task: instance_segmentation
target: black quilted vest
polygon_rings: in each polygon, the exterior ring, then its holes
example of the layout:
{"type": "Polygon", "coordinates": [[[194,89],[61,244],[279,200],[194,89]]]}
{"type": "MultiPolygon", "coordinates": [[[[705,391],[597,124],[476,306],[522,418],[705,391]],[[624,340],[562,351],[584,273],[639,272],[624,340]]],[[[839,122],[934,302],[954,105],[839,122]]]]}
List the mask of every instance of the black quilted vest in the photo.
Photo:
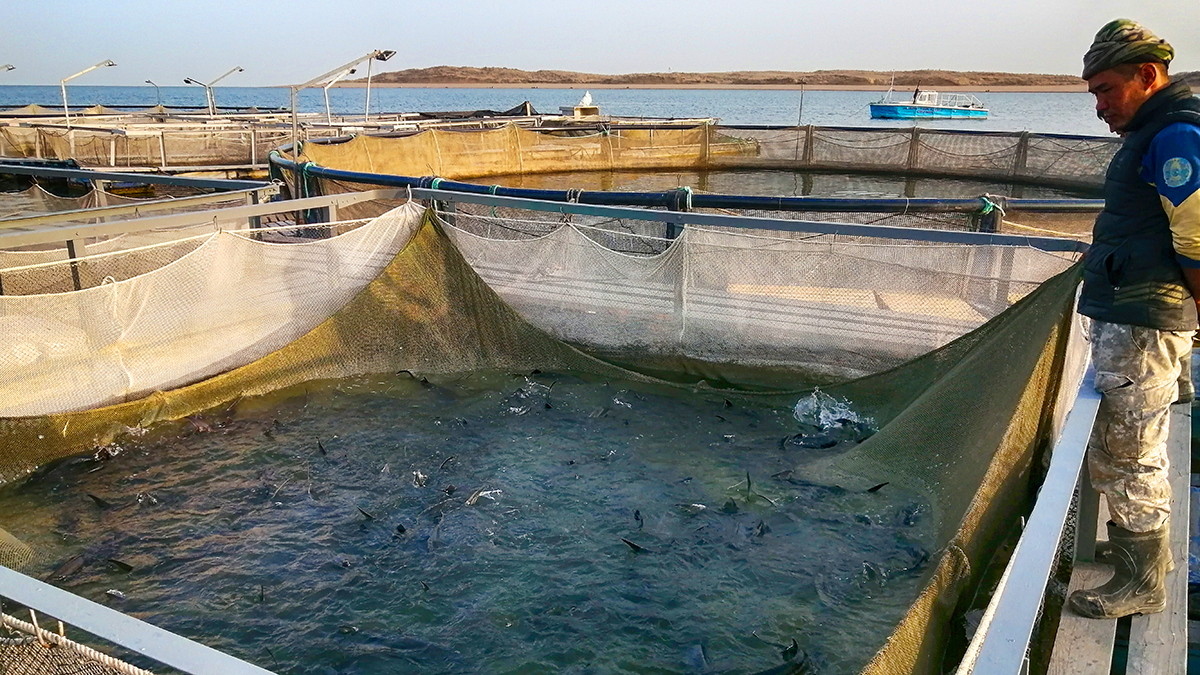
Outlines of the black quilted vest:
{"type": "Polygon", "coordinates": [[[1156,93],[1141,106],[1128,126],[1129,132],[1109,166],[1104,183],[1105,208],[1094,223],[1092,244],[1086,255],[1083,290],[1079,302],[1079,313],[1101,321],[1142,326],[1164,330],[1193,330],[1197,328],[1197,311],[1175,258],[1169,223],[1155,186],[1146,183],[1139,175],[1142,160],[1154,137],[1165,127],[1177,121],[1200,125],[1200,102],[1185,83],[1176,82],[1156,93]]]}

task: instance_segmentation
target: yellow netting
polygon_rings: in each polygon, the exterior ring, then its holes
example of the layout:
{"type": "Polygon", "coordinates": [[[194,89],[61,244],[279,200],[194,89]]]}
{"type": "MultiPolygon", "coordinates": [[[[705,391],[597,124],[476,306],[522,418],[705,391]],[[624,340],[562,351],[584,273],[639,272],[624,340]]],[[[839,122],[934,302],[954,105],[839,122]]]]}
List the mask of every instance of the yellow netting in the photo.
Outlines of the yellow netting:
{"type": "Polygon", "coordinates": [[[805,168],[1024,180],[1065,186],[1096,187],[1118,144],[1106,139],[1049,137],[1021,132],[970,133],[923,129],[737,128],[708,125],[686,129],[613,129],[581,136],[547,129],[536,131],[512,126],[486,131],[428,130],[406,137],[359,136],[344,142],[307,142],[300,158],[332,169],[404,176],[437,176],[454,179],[479,178],[498,175],[643,169],[676,169],[805,168]]]}
{"type": "MultiPolygon", "coordinates": [[[[129,428],[181,417],[310,380],[398,370],[447,373],[489,369],[575,370],[613,377],[650,379],[593,357],[552,336],[543,320],[575,311],[582,326],[592,315],[594,347],[645,355],[644,340],[627,341],[624,331],[652,336],[661,368],[690,368],[714,382],[763,383],[773,374],[768,359],[699,363],[685,338],[689,329],[706,338],[723,330],[768,346],[770,329],[782,340],[795,330],[790,311],[853,306],[855,288],[875,270],[893,270],[887,280],[934,258],[946,266],[965,265],[954,277],[965,294],[990,303],[989,316],[921,316],[928,307],[861,303],[863,318],[890,311],[895,319],[970,333],[924,343],[941,347],[891,369],[830,387],[829,393],[847,398],[879,424],[878,433],[846,454],[796,468],[816,481],[854,487],[860,482],[902,481],[925,493],[933,509],[939,553],[920,596],[865,671],[871,673],[936,672],[953,612],[974,588],[1000,537],[1027,507],[1030,469],[1061,421],[1060,382],[1078,367],[1068,337],[1078,266],[1010,297],[1013,267],[1004,268],[1004,248],[932,255],[920,246],[830,240],[765,242],[763,235],[714,232],[685,237],[674,250],[652,255],[617,253],[609,246],[642,234],[612,231],[598,239],[575,233],[484,242],[493,249],[490,265],[461,231],[452,239],[429,213],[407,243],[353,298],[331,309],[312,328],[248,362],[193,372],[187,385],[176,374],[139,389],[144,397],[99,408],[70,410],[89,404],[77,403],[43,415],[0,418],[0,479],[10,480],[45,462],[109,441],[129,428]],[[510,275],[523,265],[544,272],[541,302],[532,285],[518,310],[501,299],[511,291],[500,276],[485,283],[462,255],[456,241],[491,275],[508,255],[510,275]],[[772,271],[788,260],[818,269],[810,280],[771,278],[772,271]],[[546,249],[526,260],[513,252],[539,240],[546,249]],[[741,270],[760,281],[747,284],[728,274],[741,270]],[[821,284],[840,293],[822,295],[811,290],[821,284]],[[819,262],[842,258],[836,270],[819,262]],[[726,252],[705,258],[705,250],[726,252]],[[599,307],[605,316],[586,314],[599,307]]],[[[1043,279],[1069,263],[1046,258],[1058,267],[1022,267],[1043,279]]],[[[786,407],[797,400],[793,394],[758,394],[786,407]]],[[[291,284],[312,289],[313,273],[297,273],[291,284]]],[[[522,219],[511,216],[491,225],[517,229],[522,219]]],[[[161,286],[146,299],[172,297],[172,286],[161,286]]],[[[183,303],[192,302],[200,287],[181,294],[183,303]]],[[[80,369],[63,367],[60,377],[78,376],[80,369]]],[[[164,344],[166,352],[183,360],[185,354],[164,344]]],[[[73,302],[47,295],[50,303],[73,302]]]]}

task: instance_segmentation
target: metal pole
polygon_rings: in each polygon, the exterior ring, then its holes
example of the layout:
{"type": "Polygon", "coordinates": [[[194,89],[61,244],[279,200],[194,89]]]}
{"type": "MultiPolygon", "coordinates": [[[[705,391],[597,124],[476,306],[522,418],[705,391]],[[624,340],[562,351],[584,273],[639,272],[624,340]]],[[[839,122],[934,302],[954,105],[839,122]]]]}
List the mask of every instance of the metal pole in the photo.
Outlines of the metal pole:
{"type": "Polygon", "coordinates": [[[292,156],[298,159],[299,155],[299,147],[298,124],[297,109],[298,87],[291,85],[290,90],[291,113],[292,119],[292,156]]]}
{"type": "Polygon", "coordinates": [[[157,105],[161,107],[162,104],[161,99],[160,87],[150,80],[146,80],[145,82],[151,85],[155,88],[156,92],[157,105]]]}
{"type": "Polygon", "coordinates": [[[60,81],[61,95],[63,103],[65,117],[67,129],[69,130],[71,122],[68,108],[66,86],[65,88],[66,79],[60,81]]]}
{"type": "Polygon", "coordinates": [[[368,61],[368,71],[366,91],[366,96],[364,116],[364,124],[368,123],[369,117],[370,95],[371,90],[372,66],[374,58],[370,58],[368,61]]]}
{"type": "Polygon", "coordinates": [[[67,102],[66,83],[71,80],[98,68],[116,66],[115,62],[106,59],[105,61],[98,63],[68,77],[60,80],[60,87],[66,121],[66,126],[70,131],[70,119],[68,103],[67,102]]]}

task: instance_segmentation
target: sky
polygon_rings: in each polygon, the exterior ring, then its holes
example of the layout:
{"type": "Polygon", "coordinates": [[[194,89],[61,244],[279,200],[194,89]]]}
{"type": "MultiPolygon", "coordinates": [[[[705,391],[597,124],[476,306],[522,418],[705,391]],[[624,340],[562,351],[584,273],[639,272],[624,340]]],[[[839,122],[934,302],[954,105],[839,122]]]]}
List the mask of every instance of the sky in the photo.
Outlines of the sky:
{"type": "Polygon", "coordinates": [[[1127,17],[1140,21],[1177,48],[1173,71],[1200,70],[1200,0],[797,0],[610,0],[602,4],[566,3],[559,0],[442,0],[438,2],[259,0],[6,0],[0,39],[0,64],[12,63],[17,69],[0,73],[0,84],[52,84],[106,58],[118,63],[71,80],[74,85],[138,85],[149,79],[161,85],[182,85],[185,76],[207,82],[238,65],[246,69],[223,80],[220,86],[269,86],[303,82],[378,48],[398,51],[382,70],[448,65],[568,70],[612,74],[631,72],[854,69],[881,70],[935,69],[1078,74],[1082,57],[1097,30],[1112,18],[1127,17]]]}

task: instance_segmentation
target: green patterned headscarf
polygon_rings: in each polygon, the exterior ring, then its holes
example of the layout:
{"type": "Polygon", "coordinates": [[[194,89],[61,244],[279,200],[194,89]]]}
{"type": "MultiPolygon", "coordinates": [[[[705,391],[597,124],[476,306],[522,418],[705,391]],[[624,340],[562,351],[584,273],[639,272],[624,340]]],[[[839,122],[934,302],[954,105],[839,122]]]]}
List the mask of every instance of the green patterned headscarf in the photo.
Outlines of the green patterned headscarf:
{"type": "Polygon", "coordinates": [[[1117,19],[1106,24],[1096,35],[1093,43],[1084,57],[1083,79],[1088,79],[1105,70],[1124,64],[1155,62],[1168,63],[1174,58],[1174,49],[1166,42],[1138,23],[1128,19],[1117,19]]]}

